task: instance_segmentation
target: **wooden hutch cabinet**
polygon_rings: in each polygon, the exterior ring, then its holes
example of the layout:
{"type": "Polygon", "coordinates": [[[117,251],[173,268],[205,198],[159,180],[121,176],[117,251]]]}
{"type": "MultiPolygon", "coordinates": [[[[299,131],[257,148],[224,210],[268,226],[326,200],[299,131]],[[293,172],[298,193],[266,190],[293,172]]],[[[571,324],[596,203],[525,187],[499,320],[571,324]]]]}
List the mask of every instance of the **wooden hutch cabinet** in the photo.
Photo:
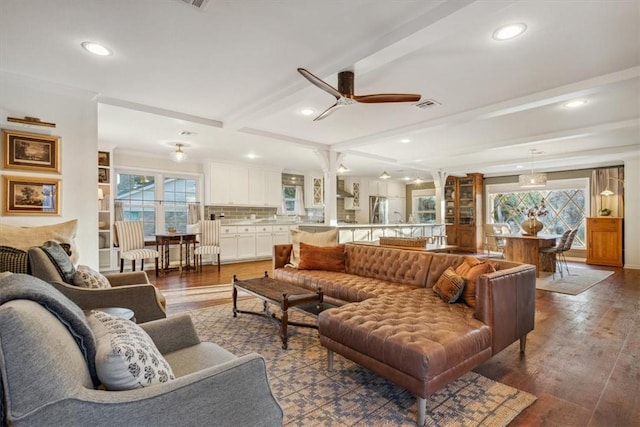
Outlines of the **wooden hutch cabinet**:
{"type": "Polygon", "coordinates": [[[587,244],[587,256],[586,263],[591,264],[623,267],[623,218],[613,217],[589,217],[586,222],[587,244]]]}
{"type": "Polygon", "coordinates": [[[444,189],[445,211],[445,220],[448,244],[458,246],[460,251],[476,252],[482,244],[482,209],[483,187],[483,174],[473,173],[463,177],[457,177],[451,176],[447,178],[444,189]]]}

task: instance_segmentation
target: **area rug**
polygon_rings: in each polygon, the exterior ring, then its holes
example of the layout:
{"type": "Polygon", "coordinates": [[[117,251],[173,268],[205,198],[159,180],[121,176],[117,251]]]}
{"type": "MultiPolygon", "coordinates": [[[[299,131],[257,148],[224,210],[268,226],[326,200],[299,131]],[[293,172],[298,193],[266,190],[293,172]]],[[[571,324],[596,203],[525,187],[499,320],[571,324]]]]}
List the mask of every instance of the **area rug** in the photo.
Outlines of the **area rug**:
{"type": "Polygon", "coordinates": [[[563,278],[556,272],[554,280],[553,273],[543,272],[540,273],[540,277],[536,279],[536,289],[572,295],[577,295],[585,291],[615,273],[611,271],[570,267],[570,274],[564,274],[563,278]]]}
{"type": "Polygon", "coordinates": [[[168,306],[180,304],[193,303],[212,300],[221,300],[230,299],[232,295],[232,285],[220,285],[202,286],[179,289],[175,289],[163,290],[162,292],[166,299],[168,306]]]}
{"type": "MultiPolygon", "coordinates": [[[[228,304],[189,312],[202,340],[215,342],[237,355],[257,352],[266,359],[271,388],[284,410],[284,425],[290,426],[415,426],[416,414],[416,401],[412,394],[362,367],[336,354],[334,360],[334,371],[326,370],[326,350],[320,345],[316,329],[289,326],[288,350],[282,350],[278,331],[279,325],[271,319],[245,314],[232,318],[232,305],[228,304]]],[[[473,372],[469,372],[428,398],[426,426],[505,426],[536,400],[535,396],[489,379],[473,372]]],[[[238,302],[240,309],[259,311],[263,304],[254,297],[238,302]]],[[[306,322],[315,321],[307,314],[292,310],[290,320],[306,322]]]]}

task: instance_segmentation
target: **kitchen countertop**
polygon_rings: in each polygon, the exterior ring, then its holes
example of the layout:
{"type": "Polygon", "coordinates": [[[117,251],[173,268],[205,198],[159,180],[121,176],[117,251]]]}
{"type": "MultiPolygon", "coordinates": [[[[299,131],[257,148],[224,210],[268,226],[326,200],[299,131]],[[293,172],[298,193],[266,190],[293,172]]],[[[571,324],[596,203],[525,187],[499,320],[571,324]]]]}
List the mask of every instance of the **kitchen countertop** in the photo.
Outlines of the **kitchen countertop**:
{"type": "Polygon", "coordinates": [[[407,223],[389,224],[374,224],[370,223],[364,224],[347,224],[329,225],[321,224],[305,223],[301,223],[300,226],[303,227],[324,228],[329,229],[337,228],[340,229],[363,228],[399,228],[422,227],[437,227],[445,225],[443,224],[435,224],[415,223],[411,224],[407,223]]]}

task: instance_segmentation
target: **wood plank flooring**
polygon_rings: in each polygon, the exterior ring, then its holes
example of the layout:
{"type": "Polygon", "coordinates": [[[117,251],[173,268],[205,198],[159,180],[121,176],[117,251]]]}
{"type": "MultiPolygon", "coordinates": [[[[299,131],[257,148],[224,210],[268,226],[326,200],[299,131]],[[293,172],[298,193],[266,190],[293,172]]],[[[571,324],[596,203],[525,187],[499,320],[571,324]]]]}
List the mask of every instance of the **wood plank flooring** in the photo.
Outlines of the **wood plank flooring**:
{"type": "MultiPolygon", "coordinates": [[[[511,426],[640,426],[640,270],[602,267],[571,263],[569,267],[615,270],[615,274],[580,295],[574,296],[537,290],[535,330],[528,335],[526,354],[520,356],[518,343],[513,344],[474,370],[484,376],[534,394],[539,399],[512,422],[511,426]]],[[[272,264],[269,260],[253,262],[223,265],[219,274],[216,266],[205,266],[203,273],[177,272],[155,278],[151,272],[150,278],[161,290],[218,284],[230,284],[235,273],[239,278],[258,277],[266,271],[271,272],[272,264]]],[[[206,307],[212,303],[203,302],[176,306],[169,314],[206,307]]]]}

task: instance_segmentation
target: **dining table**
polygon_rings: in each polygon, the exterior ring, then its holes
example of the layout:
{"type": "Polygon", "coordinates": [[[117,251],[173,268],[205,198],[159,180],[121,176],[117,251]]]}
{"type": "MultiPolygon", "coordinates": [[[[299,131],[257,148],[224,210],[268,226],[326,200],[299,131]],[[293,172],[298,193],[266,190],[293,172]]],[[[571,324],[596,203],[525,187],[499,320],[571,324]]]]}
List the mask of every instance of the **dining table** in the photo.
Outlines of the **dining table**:
{"type": "Polygon", "coordinates": [[[194,259],[192,264],[192,259],[196,246],[198,236],[194,233],[182,233],[176,232],[174,233],[159,233],[155,234],[156,249],[159,253],[160,263],[160,272],[166,273],[172,270],[178,270],[182,272],[184,270],[195,269],[196,264],[194,259]],[[179,260],[176,266],[171,266],[170,253],[170,246],[176,243],[179,247],[179,260]]]}
{"type": "MultiPolygon", "coordinates": [[[[504,234],[499,237],[505,239],[504,256],[506,260],[536,265],[536,277],[539,277],[541,269],[540,254],[540,249],[555,246],[557,239],[561,237],[560,235],[550,234],[544,234],[530,235],[519,233],[514,234],[504,234]]],[[[551,263],[551,266],[546,268],[554,268],[555,263],[551,263]]]]}

